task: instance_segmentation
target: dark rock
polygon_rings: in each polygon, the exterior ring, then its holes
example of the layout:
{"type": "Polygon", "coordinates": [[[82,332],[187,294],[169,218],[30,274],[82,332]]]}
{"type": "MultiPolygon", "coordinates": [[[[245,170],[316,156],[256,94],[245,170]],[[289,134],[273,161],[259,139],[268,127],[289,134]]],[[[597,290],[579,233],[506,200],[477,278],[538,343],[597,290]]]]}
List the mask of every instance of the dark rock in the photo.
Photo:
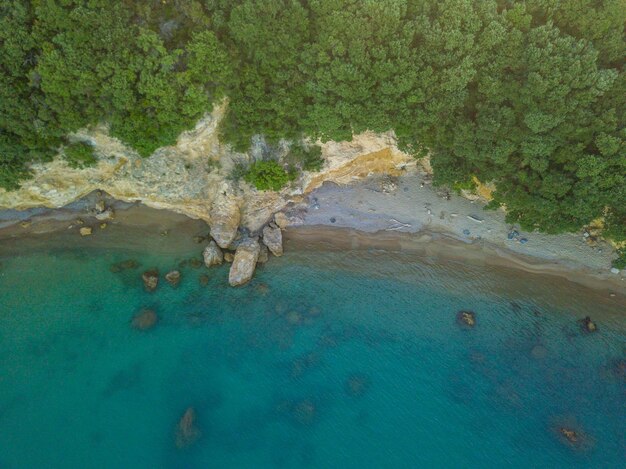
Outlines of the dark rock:
{"type": "Polygon", "coordinates": [[[119,273],[124,271],[138,268],[140,264],[136,260],[130,259],[126,260],[112,264],[110,267],[110,271],[114,273],[119,273]]]}
{"type": "Polygon", "coordinates": [[[168,272],[165,276],[166,281],[171,285],[175,287],[180,283],[181,278],[181,274],[179,271],[175,270],[174,271],[168,272]]]}
{"type": "Polygon", "coordinates": [[[140,330],[147,330],[155,326],[158,321],[158,317],[155,311],[149,309],[145,309],[140,312],[134,316],[131,323],[133,328],[140,330]]]}
{"type": "Polygon", "coordinates": [[[595,323],[593,322],[589,316],[585,317],[579,321],[581,325],[583,332],[590,333],[596,332],[597,331],[597,327],[595,323]]]}
{"type": "Polygon", "coordinates": [[[474,327],[476,323],[475,312],[464,310],[457,312],[457,322],[461,325],[468,327],[474,327]]]}
{"type": "Polygon", "coordinates": [[[203,264],[203,261],[199,259],[195,258],[191,258],[193,259],[189,259],[189,264],[192,268],[196,269],[200,268],[203,264]]]}
{"type": "Polygon", "coordinates": [[[228,251],[224,252],[224,261],[231,263],[234,261],[234,253],[230,252],[231,251],[228,251]]]}
{"type": "Polygon", "coordinates": [[[189,407],[185,412],[179,421],[176,428],[175,440],[176,448],[183,449],[188,447],[195,443],[200,436],[200,431],[196,425],[196,414],[193,407],[189,407]]]}
{"type": "Polygon", "coordinates": [[[157,289],[159,278],[159,273],[157,269],[152,269],[147,271],[142,274],[142,281],[143,279],[145,289],[150,292],[151,292],[157,289]]]}

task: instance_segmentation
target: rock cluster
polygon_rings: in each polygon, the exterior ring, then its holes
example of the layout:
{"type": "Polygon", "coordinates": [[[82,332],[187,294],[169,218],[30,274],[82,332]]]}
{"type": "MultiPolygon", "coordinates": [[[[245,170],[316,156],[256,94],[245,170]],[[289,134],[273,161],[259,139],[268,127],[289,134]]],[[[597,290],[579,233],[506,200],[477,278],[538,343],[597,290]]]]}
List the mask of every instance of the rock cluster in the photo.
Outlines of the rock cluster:
{"type": "Polygon", "coordinates": [[[287,226],[287,220],[284,214],[275,214],[274,220],[260,230],[261,236],[251,234],[246,230],[239,231],[239,219],[237,215],[232,215],[237,211],[231,211],[230,219],[226,214],[230,210],[228,204],[224,198],[221,203],[217,205],[214,221],[211,225],[211,233],[208,244],[203,251],[204,266],[209,267],[220,265],[224,262],[231,263],[229,271],[229,285],[234,286],[240,286],[250,281],[257,265],[268,262],[270,255],[280,256],[284,253],[281,226],[287,226]]]}

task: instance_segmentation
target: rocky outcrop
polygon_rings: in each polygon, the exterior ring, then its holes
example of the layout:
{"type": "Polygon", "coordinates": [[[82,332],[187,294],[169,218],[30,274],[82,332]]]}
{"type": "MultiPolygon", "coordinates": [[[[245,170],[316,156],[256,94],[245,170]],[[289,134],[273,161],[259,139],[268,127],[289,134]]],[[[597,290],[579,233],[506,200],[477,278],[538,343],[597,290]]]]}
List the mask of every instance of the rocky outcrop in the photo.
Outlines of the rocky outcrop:
{"type": "Polygon", "coordinates": [[[269,260],[269,251],[266,245],[265,244],[261,244],[260,246],[260,250],[259,255],[257,262],[259,264],[263,264],[268,262],[269,260]]]}
{"type": "Polygon", "coordinates": [[[262,240],[265,245],[275,256],[282,256],[283,252],[282,235],[281,229],[275,225],[271,224],[264,227],[263,232],[263,236],[262,240]]]}
{"type": "Polygon", "coordinates": [[[211,207],[209,215],[209,225],[211,229],[211,235],[219,247],[227,249],[236,238],[241,220],[240,205],[240,201],[229,189],[225,183],[220,189],[211,207]]]}
{"type": "Polygon", "coordinates": [[[232,286],[238,286],[246,283],[252,278],[256,266],[260,251],[260,246],[258,240],[253,238],[244,238],[239,244],[236,250],[233,262],[230,269],[229,276],[229,284],[232,286]]]}
{"type": "Polygon", "coordinates": [[[215,241],[212,240],[203,251],[204,264],[208,267],[215,265],[219,265],[223,263],[224,256],[222,251],[215,241]]]}

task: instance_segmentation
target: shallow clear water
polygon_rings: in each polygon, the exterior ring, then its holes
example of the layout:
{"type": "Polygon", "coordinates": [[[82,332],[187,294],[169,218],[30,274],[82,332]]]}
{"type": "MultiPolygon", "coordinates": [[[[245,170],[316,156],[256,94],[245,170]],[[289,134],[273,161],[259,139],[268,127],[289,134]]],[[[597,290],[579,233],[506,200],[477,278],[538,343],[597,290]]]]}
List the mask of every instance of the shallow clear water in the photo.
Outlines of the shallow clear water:
{"type": "Polygon", "coordinates": [[[626,444],[626,382],[611,366],[615,359],[624,359],[624,319],[615,302],[598,300],[593,293],[546,278],[492,271],[455,263],[429,263],[403,256],[371,252],[292,252],[260,269],[251,285],[236,290],[226,287],[227,267],[210,270],[184,267],[182,284],[175,290],[163,281],[155,293],[144,293],[139,273],[155,265],[164,272],[190,256],[186,253],[157,255],[108,249],[86,249],[79,243],[72,248],[36,248],[2,253],[0,271],[0,468],[54,468],[335,467],[353,468],[374,467],[623,467],[626,444]],[[180,451],[175,444],[176,424],[187,407],[194,407],[201,435],[194,445],[180,451]],[[146,306],[156,310],[161,320],[155,328],[141,333],[129,325],[133,315],[146,306]],[[587,436],[581,450],[565,445],[554,430],[560,426],[572,427],[587,436]],[[471,331],[458,326],[454,317],[459,309],[473,309],[478,323],[471,331]],[[595,335],[582,335],[576,320],[591,311],[600,328],[595,335]],[[111,263],[130,258],[140,260],[142,268],[112,274],[111,263]],[[211,276],[207,287],[199,283],[201,273],[211,276]]]}

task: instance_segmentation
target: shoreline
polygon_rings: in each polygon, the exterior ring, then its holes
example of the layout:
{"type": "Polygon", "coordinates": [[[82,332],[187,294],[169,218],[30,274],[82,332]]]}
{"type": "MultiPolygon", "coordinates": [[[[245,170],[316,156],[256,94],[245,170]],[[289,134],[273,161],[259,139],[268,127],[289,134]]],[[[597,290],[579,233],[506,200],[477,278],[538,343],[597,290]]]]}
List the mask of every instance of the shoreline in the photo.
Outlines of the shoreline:
{"type": "MultiPolygon", "coordinates": [[[[288,226],[284,232],[285,250],[303,250],[345,251],[375,250],[416,255],[424,261],[449,260],[464,262],[477,266],[513,269],[528,275],[565,280],[606,294],[619,302],[626,300],[626,282],[621,275],[608,274],[554,260],[522,254],[482,239],[467,240],[458,237],[453,232],[422,227],[416,231],[384,230],[364,230],[327,223],[312,224],[306,215],[299,225],[288,226]]],[[[101,223],[91,217],[89,210],[97,196],[93,194],[70,206],[60,209],[33,210],[26,212],[0,212],[0,242],[6,247],[13,246],[25,237],[37,239],[52,233],[62,233],[59,242],[79,241],[81,245],[97,247],[109,247],[113,245],[131,249],[144,248],[149,249],[158,246],[153,242],[142,246],[138,240],[148,238],[147,234],[173,232],[166,243],[158,242],[159,249],[175,252],[178,248],[192,251],[196,245],[199,254],[205,245],[191,241],[194,236],[208,233],[208,226],[202,220],[196,220],[172,211],[155,209],[139,204],[129,204],[106,197],[107,204],[115,208],[117,216],[108,223],[109,228],[100,232],[96,227],[101,223]],[[74,221],[79,218],[83,219],[86,226],[94,226],[94,235],[82,238],[74,221]],[[128,235],[128,229],[135,233],[144,233],[146,237],[128,235]],[[22,228],[21,223],[26,218],[29,222],[28,226],[22,228]]]]}
{"type": "Polygon", "coordinates": [[[403,253],[416,255],[423,259],[464,262],[476,266],[485,266],[508,269],[539,277],[556,278],[594,290],[609,293],[612,297],[626,299],[626,284],[619,275],[612,278],[598,275],[594,272],[531,256],[526,256],[486,243],[468,243],[455,237],[449,233],[423,230],[415,233],[399,232],[366,232],[348,228],[319,225],[290,227],[285,232],[286,249],[312,249],[328,251],[363,250],[376,250],[392,253],[403,253]]]}

